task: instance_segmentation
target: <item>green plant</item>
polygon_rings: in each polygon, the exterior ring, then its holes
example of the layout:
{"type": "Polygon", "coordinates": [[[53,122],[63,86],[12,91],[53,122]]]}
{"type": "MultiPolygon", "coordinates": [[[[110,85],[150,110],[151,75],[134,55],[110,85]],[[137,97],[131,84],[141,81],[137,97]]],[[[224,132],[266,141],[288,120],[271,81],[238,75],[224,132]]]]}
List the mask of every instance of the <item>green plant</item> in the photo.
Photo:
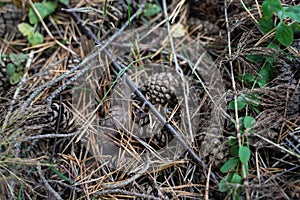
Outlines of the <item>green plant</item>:
{"type": "Polygon", "coordinates": [[[162,10],[159,4],[157,3],[146,3],[145,7],[143,11],[143,16],[148,17],[152,17],[156,15],[162,11],[162,10]]]}
{"type": "MultiPolygon", "coordinates": [[[[299,32],[300,28],[299,24],[300,20],[300,6],[283,7],[279,0],[265,0],[262,5],[262,8],[264,16],[259,20],[259,26],[262,32],[269,35],[275,31],[275,36],[267,46],[267,51],[272,52],[264,55],[248,55],[246,59],[256,63],[263,63],[262,67],[255,76],[250,73],[240,74],[237,78],[241,81],[252,84],[252,88],[257,85],[265,88],[274,72],[274,65],[280,53],[286,54],[280,47],[281,44],[285,47],[291,45],[294,39],[294,33],[299,32]],[[279,20],[277,24],[276,16],[279,20]]],[[[237,134],[233,133],[228,142],[229,147],[230,159],[226,161],[220,169],[222,173],[226,174],[220,182],[219,189],[221,192],[225,192],[234,199],[240,199],[243,182],[248,175],[248,164],[251,154],[248,141],[248,135],[254,132],[255,119],[249,115],[249,108],[255,111],[256,115],[260,112],[258,108],[259,102],[259,96],[255,94],[247,94],[242,96],[238,96],[236,100],[229,103],[229,109],[234,110],[238,113],[245,109],[245,114],[238,118],[239,127],[235,127],[237,134]]]]}
{"type": "MultiPolygon", "coordinates": [[[[39,19],[33,8],[30,8],[29,11],[28,16],[30,24],[26,23],[21,23],[18,25],[18,29],[25,37],[26,35],[28,40],[31,45],[35,45],[43,43],[44,39],[43,35],[35,30],[36,25],[41,21],[39,19]]],[[[57,7],[57,3],[54,1],[44,1],[42,2],[37,2],[33,4],[35,8],[41,17],[43,19],[54,12],[55,11],[57,7]]],[[[69,0],[58,0],[63,4],[67,5],[69,4],[69,0]]]]}
{"type": "Polygon", "coordinates": [[[248,55],[247,58],[250,61],[256,63],[263,63],[262,68],[258,71],[257,75],[254,75],[249,73],[241,74],[238,78],[246,83],[251,83],[253,84],[252,88],[253,88],[257,85],[261,88],[266,86],[273,75],[275,70],[274,69],[274,65],[278,57],[280,49],[279,46],[274,43],[270,43],[266,48],[273,52],[272,56],[260,55],[248,55]]]}
{"type": "MultiPolygon", "coordinates": [[[[252,94],[247,94],[243,96],[238,96],[237,99],[237,110],[240,111],[245,108],[246,108],[246,113],[248,113],[249,108],[251,108],[256,112],[254,113],[259,114],[260,112],[258,108],[260,99],[258,95],[254,93],[252,94]]],[[[234,100],[229,102],[229,109],[231,110],[235,110],[235,104],[234,100]]]]}
{"type": "Polygon", "coordinates": [[[24,72],[24,68],[23,65],[22,65],[27,58],[27,56],[26,55],[21,53],[17,54],[13,54],[13,53],[9,55],[9,56],[11,63],[7,64],[6,69],[6,74],[9,80],[12,85],[17,83],[21,80],[20,79],[24,72]]]}
{"type": "Polygon", "coordinates": [[[222,173],[226,174],[220,182],[219,187],[220,192],[227,192],[228,196],[232,196],[232,199],[239,199],[242,191],[243,179],[248,176],[248,162],[250,158],[251,154],[248,142],[248,135],[254,132],[254,126],[256,123],[255,119],[251,116],[249,116],[249,109],[252,108],[257,115],[260,112],[258,108],[259,104],[259,97],[256,93],[251,94],[241,95],[237,97],[236,102],[234,100],[230,102],[228,106],[230,110],[235,110],[239,111],[245,110],[245,114],[237,119],[239,125],[238,129],[235,123],[235,128],[238,134],[234,133],[230,136],[228,141],[229,151],[230,158],[224,163],[220,169],[222,173]]]}
{"type": "Polygon", "coordinates": [[[219,187],[220,192],[227,192],[227,194],[232,196],[232,199],[239,199],[242,191],[243,177],[248,177],[248,162],[250,158],[251,153],[248,142],[248,138],[246,133],[250,133],[254,131],[254,126],[256,122],[254,118],[250,116],[244,116],[239,118],[240,130],[240,135],[241,139],[239,140],[235,134],[230,138],[228,144],[230,148],[229,152],[231,157],[228,161],[226,161],[220,169],[221,172],[226,174],[220,182],[219,187]]]}
{"type": "Polygon", "coordinates": [[[264,16],[259,20],[259,26],[261,30],[263,33],[267,33],[271,31],[275,28],[275,40],[276,40],[281,44],[285,46],[289,46],[292,44],[294,37],[293,37],[295,32],[299,32],[300,28],[299,24],[300,22],[300,5],[295,6],[283,7],[280,1],[281,0],[265,0],[262,5],[262,8],[264,16]],[[273,15],[276,14],[279,19],[279,23],[276,25],[274,20],[273,22],[273,15]],[[287,25],[288,19],[295,20],[290,23],[288,24],[287,25]]]}
{"type": "Polygon", "coordinates": [[[247,83],[252,83],[254,88],[256,84],[261,88],[266,86],[274,72],[274,65],[279,55],[279,51],[284,54],[286,53],[280,48],[280,44],[284,46],[290,46],[294,39],[294,34],[300,31],[300,24],[299,26],[300,18],[300,5],[296,6],[283,7],[280,0],[265,0],[262,5],[262,8],[264,16],[259,20],[259,26],[262,32],[265,34],[269,33],[270,34],[275,31],[275,36],[271,42],[267,45],[267,49],[268,49],[274,53],[271,53],[272,56],[260,55],[248,55],[246,58],[252,62],[263,63],[263,67],[258,71],[257,75],[253,75],[249,73],[239,75],[239,79],[247,83]],[[274,15],[280,20],[276,25],[276,21],[274,15]]]}
{"type": "Polygon", "coordinates": [[[23,34],[21,35],[27,36],[27,38],[29,42],[31,45],[35,45],[43,43],[44,39],[44,38],[39,32],[35,32],[33,27],[27,23],[21,23],[19,24],[18,25],[18,30],[23,34]]]}

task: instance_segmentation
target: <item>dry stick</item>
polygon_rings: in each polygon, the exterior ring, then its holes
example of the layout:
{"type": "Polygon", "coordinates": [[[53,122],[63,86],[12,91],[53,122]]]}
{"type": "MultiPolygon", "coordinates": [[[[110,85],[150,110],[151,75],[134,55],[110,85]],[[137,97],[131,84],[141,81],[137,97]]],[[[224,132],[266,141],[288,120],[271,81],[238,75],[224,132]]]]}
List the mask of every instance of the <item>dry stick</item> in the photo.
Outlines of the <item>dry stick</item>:
{"type": "Polygon", "coordinates": [[[66,59],[67,58],[63,58],[63,59],[57,62],[56,63],[46,67],[46,68],[41,70],[40,72],[36,73],[30,77],[29,76],[28,81],[33,79],[37,77],[41,77],[43,75],[47,72],[51,70],[53,68],[58,64],[65,61],[66,59]]]}
{"type": "MultiPolygon", "coordinates": [[[[296,145],[293,144],[291,140],[290,140],[286,137],[284,140],[299,154],[300,154],[300,151],[296,145]]],[[[300,144],[298,140],[299,140],[296,136],[292,137],[294,136],[290,136],[298,142],[298,144],[300,144]]]]}
{"type": "MultiPolygon", "coordinates": [[[[234,94],[234,101],[235,115],[235,119],[236,129],[239,147],[241,147],[242,146],[241,137],[240,127],[239,120],[237,105],[237,97],[238,95],[235,83],[233,68],[232,58],[231,45],[231,34],[230,29],[227,12],[227,7],[228,9],[229,5],[227,5],[227,0],[224,0],[224,7],[225,7],[224,11],[226,24],[227,32],[228,49],[229,59],[230,68],[231,72],[231,76],[234,94]]],[[[247,200],[250,200],[249,189],[249,185],[247,177],[244,163],[242,163],[242,174],[244,181],[243,185],[245,186],[247,200]]]]}
{"type": "MultiPolygon", "coordinates": [[[[188,152],[197,163],[201,165],[204,170],[208,170],[206,165],[194,151],[189,145],[176,130],[157,110],[153,105],[140,91],[126,73],[124,73],[122,77],[122,79],[123,77],[130,88],[139,99],[143,102],[144,102],[144,105],[149,107],[151,111],[166,128],[170,131],[172,135],[176,137],[182,145],[186,148],[188,152]]],[[[113,61],[112,63],[117,70],[120,71],[122,70],[122,67],[116,62],[114,57],[111,56],[113,55],[108,55],[113,61]]],[[[214,173],[212,171],[211,176],[211,177],[214,183],[217,184],[219,183],[214,173]]]]}
{"type": "MultiPolygon", "coordinates": [[[[209,180],[208,178],[206,183],[205,190],[205,200],[209,200],[209,180]]],[[[211,173],[211,169],[212,165],[211,164],[209,165],[208,174],[210,174],[211,173]]]]}
{"type": "MultiPolygon", "coordinates": [[[[69,71],[57,78],[40,86],[31,94],[23,105],[22,108],[25,108],[29,106],[29,105],[37,95],[39,95],[45,88],[49,88],[56,83],[69,75],[74,72],[77,68],[73,67],[75,68],[69,71]]],[[[55,67],[55,66],[65,60],[63,59],[53,64],[48,67],[49,69],[55,67]]],[[[82,66],[83,65],[78,65],[78,67],[82,66]]]]}
{"type": "Polygon", "coordinates": [[[56,133],[50,134],[45,134],[41,135],[31,136],[21,141],[23,141],[23,142],[27,141],[31,141],[37,139],[58,138],[69,138],[79,133],[75,132],[72,132],[74,133],[64,134],[54,134],[56,133]]]}
{"type": "MultiPolygon", "coordinates": [[[[197,163],[201,165],[204,170],[208,169],[206,165],[189,145],[176,130],[157,110],[139,90],[135,85],[131,79],[129,77],[126,72],[124,72],[122,78],[124,78],[126,82],[130,88],[141,101],[144,102],[145,106],[148,106],[153,114],[157,117],[160,122],[170,131],[172,135],[176,137],[182,145],[186,148],[188,152],[191,156],[196,162],[197,163]]],[[[100,44],[103,45],[103,41],[102,43],[87,26],[82,26],[79,16],[75,13],[72,12],[70,13],[75,20],[81,28],[85,31],[87,35],[93,39],[96,43],[100,45],[100,44]]],[[[117,62],[115,58],[105,49],[104,48],[100,48],[100,52],[102,50],[112,61],[113,66],[115,67],[118,72],[122,71],[124,69],[117,62]]],[[[119,36],[124,29],[128,26],[129,22],[127,21],[118,32],[111,37],[108,41],[110,43],[118,36],[119,36]]],[[[130,19],[131,22],[142,9],[146,1],[145,2],[144,0],[139,9],[130,19]]],[[[210,175],[215,184],[219,183],[215,175],[212,171],[210,175]]],[[[47,98],[48,103],[51,102],[55,95],[51,95],[51,98],[47,98]]],[[[65,85],[69,84],[70,83],[65,83],[65,85]]],[[[105,47],[106,47],[108,43],[107,42],[105,47]]],[[[63,86],[61,87],[65,87],[67,86],[63,86]]]]}
{"type": "MultiPolygon", "coordinates": [[[[88,63],[90,64],[86,64],[84,68],[79,72],[67,81],[61,86],[52,93],[51,94],[46,100],[48,105],[50,106],[51,105],[54,98],[60,93],[65,90],[67,86],[71,84],[71,83],[75,81],[87,72],[90,68],[94,66],[92,62],[88,63]]],[[[96,51],[94,54],[91,54],[96,56],[97,55],[96,51]]],[[[101,74],[103,74],[102,71],[101,74]]],[[[92,57],[94,57],[93,55],[92,57]]]]}
{"type": "MultiPolygon", "coordinates": [[[[175,131],[174,133],[171,131],[174,136],[180,141],[183,146],[185,146],[190,154],[195,158],[198,163],[200,163],[204,170],[208,170],[207,166],[200,158],[190,147],[186,142],[181,136],[181,135],[177,133],[175,129],[168,123],[169,126],[172,127],[175,131]]],[[[169,22],[167,20],[167,27],[169,36],[170,44],[171,46],[175,64],[177,73],[181,76],[181,78],[183,81],[184,82],[184,78],[182,70],[179,66],[177,61],[177,57],[175,53],[175,49],[172,37],[171,35],[170,26],[169,22]]],[[[168,18],[166,1],[165,0],[161,1],[163,2],[164,14],[166,18],[168,18]]],[[[218,181],[214,173],[212,172],[211,171],[210,175],[212,179],[215,184],[218,184],[218,181]]],[[[185,101],[189,100],[187,98],[186,88],[186,84],[184,83],[185,95],[185,101]]],[[[189,116],[189,113],[188,106],[187,105],[186,107],[187,116],[189,116]]],[[[185,104],[188,105],[187,102],[185,104]]],[[[191,132],[191,128],[190,126],[190,130],[191,132]]],[[[189,123],[190,125],[190,120],[189,123]]]]}
{"type": "MultiPolygon", "coordinates": [[[[189,133],[191,138],[191,143],[195,143],[194,142],[192,127],[189,109],[188,98],[188,85],[183,72],[181,68],[178,63],[177,56],[175,50],[173,38],[171,32],[170,24],[168,18],[167,7],[166,2],[167,1],[163,0],[163,9],[166,21],[166,22],[168,33],[169,40],[174,61],[177,74],[181,77],[181,81],[184,93],[185,110],[187,118],[188,124],[189,133]]],[[[184,4],[184,1],[183,2],[184,4]]]]}

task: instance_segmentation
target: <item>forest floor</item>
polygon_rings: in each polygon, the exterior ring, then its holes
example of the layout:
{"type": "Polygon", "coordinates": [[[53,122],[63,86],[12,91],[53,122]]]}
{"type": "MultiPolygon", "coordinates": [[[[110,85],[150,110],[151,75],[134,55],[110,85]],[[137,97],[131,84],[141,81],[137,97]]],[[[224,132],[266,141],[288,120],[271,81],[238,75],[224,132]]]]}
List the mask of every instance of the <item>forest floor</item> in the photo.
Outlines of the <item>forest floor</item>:
{"type": "MultiPolygon", "coordinates": [[[[0,0],[0,139],[0,199],[300,199],[300,24],[300,3],[295,0],[235,1],[207,0],[153,1],[132,0],[129,5],[126,1],[82,0],[37,1],[27,0],[0,0]],[[150,102],[155,104],[158,96],[170,100],[168,95],[184,90],[176,80],[183,80],[179,68],[183,71],[184,77],[192,77],[188,91],[192,94],[176,104],[166,120],[150,108],[154,118],[142,114],[145,120],[149,118],[150,124],[160,120],[168,134],[162,132],[158,141],[146,144],[130,137],[137,131],[120,116],[127,112],[113,104],[121,91],[128,91],[122,85],[131,83],[147,97],[155,96],[150,102]],[[99,130],[114,136],[113,143],[109,143],[99,134],[99,130]],[[169,141],[175,136],[179,141],[173,147],[169,141]],[[114,153],[107,150],[116,145],[117,149],[114,153]],[[192,119],[194,112],[202,117],[192,119]],[[166,85],[175,88],[166,92],[166,85]],[[155,86],[144,89],[147,83],[155,86]],[[183,145],[185,149],[178,149],[177,145],[183,145]],[[96,91],[94,96],[89,96],[91,91],[96,91]],[[108,116],[118,119],[113,122],[108,116]],[[160,72],[156,66],[163,66],[160,72]]],[[[137,105],[146,110],[150,110],[145,103],[137,105]]],[[[140,95],[129,94],[130,101],[140,95]]]]}

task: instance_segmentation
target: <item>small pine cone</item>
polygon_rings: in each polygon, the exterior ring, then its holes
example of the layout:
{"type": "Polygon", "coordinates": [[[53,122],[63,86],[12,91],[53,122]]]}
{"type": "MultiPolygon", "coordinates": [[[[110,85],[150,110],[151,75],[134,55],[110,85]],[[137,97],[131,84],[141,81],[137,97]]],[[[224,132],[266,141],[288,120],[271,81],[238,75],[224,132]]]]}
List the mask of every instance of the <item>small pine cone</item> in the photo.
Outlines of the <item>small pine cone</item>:
{"type": "MultiPolygon", "coordinates": [[[[159,104],[163,106],[167,106],[167,110],[173,110],[176,106],[178,104],[178,100],[176,94],[178,94],[178,90],[180,87],[180,83],[178,79],[171,73],[167,73],[159,73],[152,75],[149,79],[144,82],[146,83],[139,88],[139,89],[153,105],[159,104]]],[[[133,114],[136,122],[141,126],[143,126],[149,123],[148,109],[143,106],[141,101],[139,100],[137,96],[133,96],[130,98],[137,102],[139,108],[133,105],[133,114]]]]}
{"type": "Polygon", "coordinates": [[[176,77],[171,73],[158,73],[151,76],[140,89],[143,94],[147,97],[152,104],[159,104],[164,105],[168,104],[169,107],[173,108],[177,105],[178,101],[176,94],[178,94],[178,90],[181,86],[179,81],[177,77],[176,77]]]}
{"type": "MultiPolygon", "coordinates": [[[[174,109],[178,103],[178,99],[180,84],[180,78],[179,78],[171,73],[162,72],[164,73],[158,73],[153,75],[148,79],[145,82],[139,89],[153,105],[159,104],[166,107],[167,115],[172,113],[174,109]]],[[[166,146],[173,139],[173,135],[164,127],[163,128],[149,137],[143,138],[144,141],[156,149],[160,149],[166,146]]],[[[140,101],[138,104],[140,108],[134,106],[132,107],[135,120],[135,122],[139,124],[140,127],[147,125],[150,122],[148,110],[142,106],[140,101]]],[[[180,123],[180,108],[178,108],[172,119],[178,124],[180,123]]],[[[139,100],[135,95],[131,98],[134,100],[139,100]]]]}
{"type": "Polygon", "coordinates": [[[70,110],[69,110],[65,104],[61,103],[54,102],[48,110],[46,111],[47,113],[45,116],[44,115],[40,121],[40,123],[41,123],[46,125],[44,129],[46,131],[56,131],[57,128],[56,128],[58,125],[58,132],[63,132],[63,133],[67,132],[71,132],[75,127],[74,122],[73,115],[70,110]]]}

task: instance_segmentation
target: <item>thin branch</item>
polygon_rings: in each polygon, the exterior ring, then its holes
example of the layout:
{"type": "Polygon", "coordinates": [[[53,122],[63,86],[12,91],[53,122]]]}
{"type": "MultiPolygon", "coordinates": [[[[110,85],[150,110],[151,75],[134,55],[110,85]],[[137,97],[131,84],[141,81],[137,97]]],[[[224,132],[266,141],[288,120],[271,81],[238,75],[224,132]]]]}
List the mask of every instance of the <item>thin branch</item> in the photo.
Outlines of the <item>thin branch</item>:
{"type": "MultiPolygon", "coordinates": [[[[26,101],[22,106],[22,110],[23,109],[29,106],[29,105],[37,95],[39,95],[45,88],[49,88],[56,83],[69,75],[75,71],[77,69],[74,69],[70,70],[64,74],[57,78],[40,86],[30,95],[26,101]]],[[[64,59],[61,60],[53,64],[46,68],[49,69],[50,69],[54,67],[60,63],[64,61],[64,59]]]]}
{"type": "Polygon", "coordinates": [[[56,138],[62,138],[71,137],[79,133],[75,132],[72,132],[74,133],[64,134],[46,134],[34,136],[31,136],[24,140],[21,141],[27,141],[39,139],[43,139],[56,138]]]}
{"type": "Polygon", "coordinates": [[[259,138],[264,140],[265,141],[278,148],[281,149],[281,150],[286,152],[293,156],[298,157],[296,158],[300,159],[300,154],[298,154],[287,149],[280,145],[275,143],[268,139],[263,137],[256,133],[253,133],[255,136],[259,138]]]}
{"type": "MultiPolygon", "coordinates": [[[[189,106],[188,100],[189,102],[188,95],[188,84],[186,80],[183,72],[180,66],[179,66],[176,53],[173,39],[171,31],[170,24],[169,20],[166,20],[166,22],[168,33],[169,40],[174,61],[177,74],[180,76],[182,81],[181,81],[183,89],[184,94],[185,110],[187,118],[189,132],[191,140],[191,143],[194,143],[194,138],[192,128],[189,106]]],[[[167,7],[166,2],[167,1],[163,0],[163,8],[164,14],[166,19],[168,19],[167,7]]],[[[181,1],[181,3],[184,3],[184,1],[181,1]]]]}

